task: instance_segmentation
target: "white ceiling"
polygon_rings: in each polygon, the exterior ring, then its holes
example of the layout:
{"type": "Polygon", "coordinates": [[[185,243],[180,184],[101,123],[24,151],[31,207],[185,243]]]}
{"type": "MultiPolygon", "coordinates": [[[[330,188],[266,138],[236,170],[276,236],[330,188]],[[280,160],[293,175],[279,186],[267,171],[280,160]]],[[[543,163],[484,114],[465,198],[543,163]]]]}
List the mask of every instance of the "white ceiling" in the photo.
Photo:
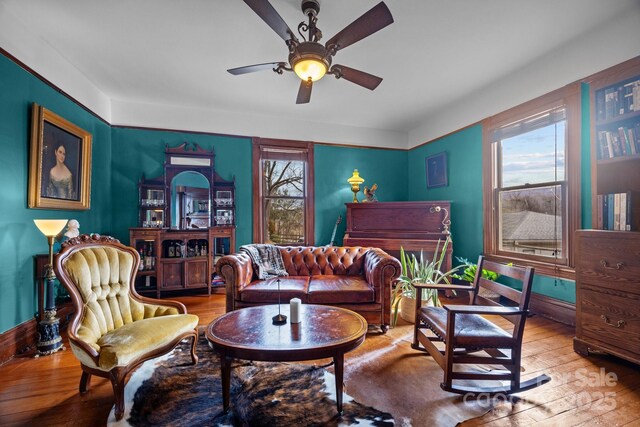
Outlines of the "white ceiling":
{"type": "MultiPolygon", "coordinates": [[[[267,132],[260,136],[285,137],[291,134],[277,130],[298,122],[300,130],[317,128],[316,137],[331,142],[351,142],[366,145],[366,138],[340,138],[339,132],[369,135],[378,130],[387,143],[375,141],[368,145],[411,146],[430,136],[429,117],[437,117],[445,107],[451,107],[488,88],[496,88],[539,60],[554,58],[568,78],[578,79],[598,70],[574,70],[575,78],[564,71],[572,67],[562,49],[606,28],[633,16],[632,27],[640,34],[640,2],[633,0],[385,0],[396,22],[379,32],[337,53],[334,61],[385,78],[375,92],[329,75],[314,85],[310,105],[295,105],[299,81],[293,72],[278,75],[269,70],[235,77],[225,71],[229,68],[265,62],[285,61],[288,53],[284,43],[242,0],[0,0],[0,14],[4,15],[5,30],[0,30],[1,46],[114,124],[165,127],[231,133],[267,132]],[[265,122],[263,127],[246,126],[244,132],[225,125],[220,116],[246,122],[265,122]],[[167,120],[157,111],[160,107],[167,111],[167,120]],[[90,89],[96,93],[92,99],[86,92],[90,89]],[[322,132],[333,127],[335,134],[322,132]],[[150,113],[136,116],[141,109],[150,113]]],[[[325,41],[376,4],[377,0],[322,0],[318,23],[325,41]]],[[[293,31],[304,18],[300,10],[300,0],[270,0],[293,31]]],[[[461,127],[492,113],[480,111],[477,117],[460,118],[461,127]]],[[[631,58],[626,49],[604,62],[631,58]]],[[[500,101],[509,106],[523,101],[516,96],[500,101]]],[[[539,74],[528,79],[549,79],[549,85],[557,84],[554,78],[539,74]]],[[[638,35],[630,34],[636,54],[638,35]]],[[[437,129],[441,133],[455,130],[437,129]]]]}

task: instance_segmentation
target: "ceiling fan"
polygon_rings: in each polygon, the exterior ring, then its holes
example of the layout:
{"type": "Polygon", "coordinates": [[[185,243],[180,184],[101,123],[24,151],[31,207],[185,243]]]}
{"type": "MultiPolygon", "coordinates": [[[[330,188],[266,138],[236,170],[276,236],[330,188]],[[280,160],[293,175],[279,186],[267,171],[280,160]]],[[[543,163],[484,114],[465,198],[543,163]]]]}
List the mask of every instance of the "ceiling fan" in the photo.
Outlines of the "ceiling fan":
{"type": "Polygon", "coordinates": [[[362,71],[338,64],[332,65],[332,58],[338,51],[351,45],[378,31],[394,22],[391,14],[385,3],[381,2],[358,18],[329,40],[323,45],[319,42],[322,37],[322,32],[316,25],[320,7],[319,0],[302,0],[301,5],[302,11],[308,18],[308,22],[302,21],[298,26],[298,32],[303,40],[299,40],[268,0],[242,0],[271,27],[285,42],[289,50],[288,62],[276,62],[257,64],[235,68],[227,70],[230,74],[239,75],[272,68],[276,73],[281,74],[285,71],[294,71],[302,80],[299,89],[296,104],[309,103],[313,84],[326,74],[333,74],[337,79],[341,78],[369,89],[373,90],[382,82],[381,78],[362,71]],[[303,32],[307,32],[306,38],[303,32]]]}

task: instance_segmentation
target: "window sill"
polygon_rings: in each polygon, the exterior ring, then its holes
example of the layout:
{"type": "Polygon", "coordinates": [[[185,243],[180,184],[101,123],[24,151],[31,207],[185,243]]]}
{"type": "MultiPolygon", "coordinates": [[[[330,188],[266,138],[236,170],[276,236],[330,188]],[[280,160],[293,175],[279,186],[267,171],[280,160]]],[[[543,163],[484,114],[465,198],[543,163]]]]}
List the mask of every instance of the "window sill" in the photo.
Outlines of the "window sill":
{"type": "Polygon", "coordinates": [[[575,268],[562,265],[520,258],[512,256],[490,254],[486,254],[485,258],[491,261],[505,263],[513,262],[515,264],[525,266],[532,266],[535,270],[535,274],[575,281],[575,268]]]}

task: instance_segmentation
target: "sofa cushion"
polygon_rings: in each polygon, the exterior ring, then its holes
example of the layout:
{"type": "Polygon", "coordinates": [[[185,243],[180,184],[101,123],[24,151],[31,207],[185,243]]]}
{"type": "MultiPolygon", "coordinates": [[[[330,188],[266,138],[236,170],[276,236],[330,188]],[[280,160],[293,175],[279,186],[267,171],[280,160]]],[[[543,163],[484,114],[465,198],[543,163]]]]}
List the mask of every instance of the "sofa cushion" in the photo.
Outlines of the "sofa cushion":
{"type": "Polygon", "coordinates": [[[323,276],[312,276],[309,283],[308,302],[316,304],[355,303],[370,303],[375,301],[375,292],[362,276],[332,275],[325,275],[323,276]]]}
{"type": "Polygon", "coordinates": [[[309,276],[288,276],[286,277],[272,278],[264,280],[255,280],[240,290],[240,300],[244,302],[257,303],[278,303],[278,287],[277,280],[280,279],[280,299],[282,303],[287,303],[293,298],[300,298],[303,303],[307,303],[307,296],[309,285],[309,276]]]}
{"type": "Polygon", "coordinates": [[[285,268],[290,276],[342,275],[363,275],[363,272],[365,255],[369,248],[361,247],[331,247],[327,246],[319,247],[302,247],[284,246],[279,248],[285,268]]]}

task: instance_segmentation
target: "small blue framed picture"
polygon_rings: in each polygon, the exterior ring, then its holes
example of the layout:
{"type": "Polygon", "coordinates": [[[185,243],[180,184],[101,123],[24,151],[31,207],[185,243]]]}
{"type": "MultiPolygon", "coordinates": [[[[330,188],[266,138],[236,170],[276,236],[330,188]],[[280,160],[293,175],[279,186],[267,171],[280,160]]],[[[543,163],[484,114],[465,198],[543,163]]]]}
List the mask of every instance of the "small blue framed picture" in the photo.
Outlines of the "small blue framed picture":
{"type": "Polygon", "coordinates": [[[448,185],[447,176],[447,152],[442,152],[425,158],[426,170],[426,176],[427,188],[433,188],[446,186],[448,185]]]}

